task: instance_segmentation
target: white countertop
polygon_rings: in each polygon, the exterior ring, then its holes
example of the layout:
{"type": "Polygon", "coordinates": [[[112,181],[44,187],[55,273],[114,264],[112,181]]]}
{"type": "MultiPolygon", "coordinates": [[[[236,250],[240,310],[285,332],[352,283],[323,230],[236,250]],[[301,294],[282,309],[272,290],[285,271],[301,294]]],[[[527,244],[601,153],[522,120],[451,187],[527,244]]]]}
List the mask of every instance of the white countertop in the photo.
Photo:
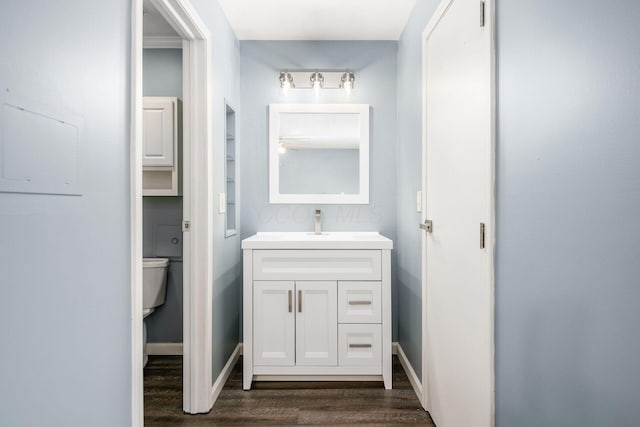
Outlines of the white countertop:
{"type": "Polygon", "coordinates": [[[321,235],[317,235],[312,232],[258,232],[258,233],[242,241],[242,249],[379,249],[393,249],[393,241],[381,235],[377,232],[323,232],[321,235]]]}

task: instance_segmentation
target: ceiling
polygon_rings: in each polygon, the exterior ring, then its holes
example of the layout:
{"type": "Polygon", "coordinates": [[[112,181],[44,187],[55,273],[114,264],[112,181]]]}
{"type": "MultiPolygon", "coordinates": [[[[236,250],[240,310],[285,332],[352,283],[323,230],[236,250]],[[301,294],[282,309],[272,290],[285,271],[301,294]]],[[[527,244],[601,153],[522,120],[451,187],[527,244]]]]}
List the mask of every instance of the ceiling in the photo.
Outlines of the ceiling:
{"type": "Polygon", "coordinates": [[[218,0],[239,40],[398,40],[417,0],[218,0]]]}

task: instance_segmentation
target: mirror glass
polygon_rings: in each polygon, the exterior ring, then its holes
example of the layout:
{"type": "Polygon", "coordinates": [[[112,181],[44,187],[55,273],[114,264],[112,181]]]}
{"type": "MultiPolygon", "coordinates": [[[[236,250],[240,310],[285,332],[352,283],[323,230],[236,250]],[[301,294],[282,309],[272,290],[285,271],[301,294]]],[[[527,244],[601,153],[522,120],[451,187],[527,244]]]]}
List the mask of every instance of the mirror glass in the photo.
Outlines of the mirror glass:
{"type": "Polygon", "coordinates": [[[359,144],[360,130],[359,115],[351,113],[340,114],[330,113],[282,113],[280,117],[280,127],[278,147],[280,180],[279,187],[280,194],[359,194],[359,144]]]}
{"type": "Polygon", "coordinates": [[[270,199],[272,203],[368,203],[368,106],[354,105],[281,105],[271,112],[271,190],[270,199]]]}

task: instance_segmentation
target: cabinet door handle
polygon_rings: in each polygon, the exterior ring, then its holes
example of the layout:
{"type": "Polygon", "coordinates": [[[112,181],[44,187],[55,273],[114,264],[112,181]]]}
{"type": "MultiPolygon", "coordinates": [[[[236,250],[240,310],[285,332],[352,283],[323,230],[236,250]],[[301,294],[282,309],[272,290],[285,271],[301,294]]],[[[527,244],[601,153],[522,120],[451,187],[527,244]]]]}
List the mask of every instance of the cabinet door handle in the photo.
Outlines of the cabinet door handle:
{"type": "Polygon", "coordinates": [[[349,301],[349,305],[370,305],[373,303],[370,301],[364,301],[366,300],[359,301],[353,300],[355,301],[349,301]]]}
{"type": "Polygon", "coordinates": [[[291,313],[292,311],[292,290],[288,290],[288,312],[291,313]]]}
{"type": "Polygon", "coordinates": [[[300,289],[298,292],[298,312],[301,313],[302,311],[302,292],[300,289]]]}
{"type": "Polygon", "coordinates": [[[373,346],[370,344],[349,344],[349,348],[370,348],[373,346]]]}

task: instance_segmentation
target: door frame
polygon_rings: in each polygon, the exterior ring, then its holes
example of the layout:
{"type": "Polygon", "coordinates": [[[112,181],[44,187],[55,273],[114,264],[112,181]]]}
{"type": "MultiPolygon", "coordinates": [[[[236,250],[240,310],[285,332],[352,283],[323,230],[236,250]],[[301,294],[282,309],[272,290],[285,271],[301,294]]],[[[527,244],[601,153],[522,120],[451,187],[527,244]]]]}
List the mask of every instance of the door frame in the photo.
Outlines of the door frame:
{"type": "MultiPolygon", "coordinates": [[[[182,157],[184,220],[189,224],[188,232],[183,233],[184,280],[183,287],[184,302],[183,311],[183,411],[190,413],[208,412],[214,403],[211,398],[212,376],[212,310],[213,204],[211,191],[213,163],[211,144],[212,128],[210,53],[211,34],[189,0],[151,0],[153,5],[182,38],[183,61],[183,153],[182,157]]],[[[131,65],[131,111],[130,160],[131,185],[130,189],[131,219],[131,306],[132,426],[142,426],[144,421],[143,369],[142,274],[142,182],[143,76],[142,71],[143,55],[143,0],[132,0],[131,65]]]]}
{"type": "MultiPolygon", "coordinates": [[[[495,340],[494,333],[495,329],[494,306],[495,282],[495,215],[496,207],[495,184],[496,123],[496,108],[495,25],[495,0],[485,0],[485,25],[491,33],[490,54],[490,61],[491,67],[489,84],[491,89],[491,132],[490,139],[492,144],[491,151],[490,179],[491,189],[489,228],[490,232],[486,239],[488,261],[490,265],[491,287],[491,298],[490,307],[486,307],[491,312],[491,346],[495,355],[495,340]]],[[[421,220],[423,224],[427,217],[427,190],[426,186],[427,172],[427,122],[426,118],[427,102],[427,43],[430,36],[454,0],[442,0],[422,33],[422,130],[421,181],[422,199],[421,220]]],[[[428,340],[429,331],[427,325],[427,264],[426,259],[427,253],[427,232],[421,232],[421,248],[422,318],[422,396],[420,396],[422,405],[426,410],[430,410],[430,399],[427,380],[429,374],[428,370],[426,344],[428,340]]],[[[492,364],[489,368],[492,381],[492,394],[491,399],[492,413],[495,414],[495,356],[492,364]]]]}

